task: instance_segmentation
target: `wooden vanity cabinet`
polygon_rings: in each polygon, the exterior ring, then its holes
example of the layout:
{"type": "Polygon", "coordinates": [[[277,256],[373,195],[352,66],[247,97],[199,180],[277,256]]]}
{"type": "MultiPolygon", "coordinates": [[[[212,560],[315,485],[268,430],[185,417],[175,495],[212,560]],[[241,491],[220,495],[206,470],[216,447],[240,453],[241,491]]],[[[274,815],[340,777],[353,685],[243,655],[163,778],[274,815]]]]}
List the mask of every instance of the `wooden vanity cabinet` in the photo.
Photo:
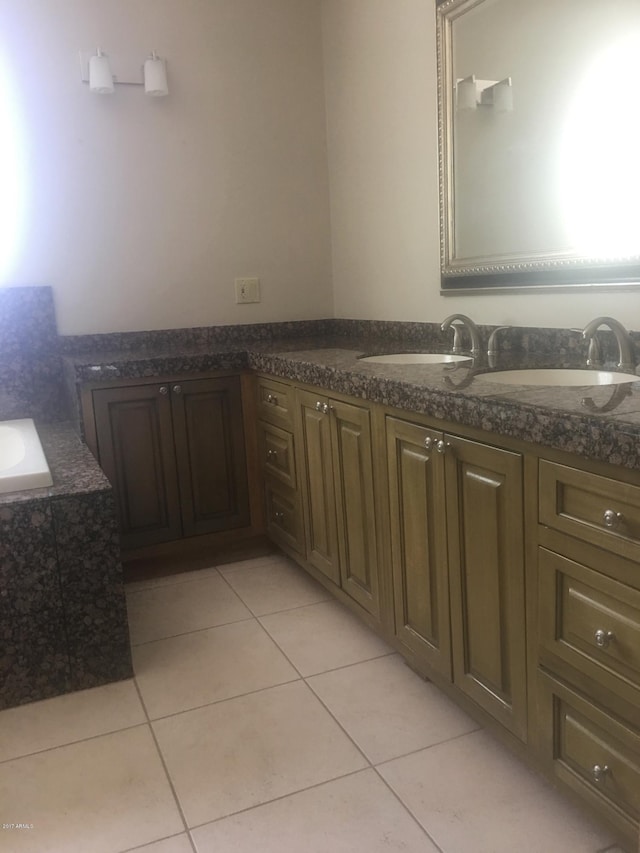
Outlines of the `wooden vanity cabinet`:
{"type": "Polygon", "coordinates": [[[294,556],[303,555],[305,550],[303,515],[296,458],[295,413],[294,391],[292,387],[266,377],[257,377],[256,384],[258,423],[258,457],[260,462],[264,487],[266,525],[269,536],[286,551],[294,556]]]}
{"type": "Polygon", "coordinates": [[[376,517],[371,414],[369,407],[354,404],[302,389],[296,389],[299,423],[299,457],[305,509],[306,557],[309,563],[338,586],[377,620],[380,616],[379,562],[376,517]]]}
{"type": "Polygon", "coordinates": [[[452,681],[458,688],[521,740],[526,740],[527,716],[524,574],[522,455],[438,431],[399,418],[387,417],[387,455],[389,479],[390,530],[397,638],[421,660],[452,681]]]}
{"type": "Polygon", "coordinates": [[[587,470],[542,459],[539,464],[539,508],[536,623],[537,649],[535,750],[549,774],[576,793],[628,839],[637,844],[640,819],[640,574],[637,567],[640,554],[640,486],[632,475],[616,479],[587,470]]]}
{"type": "Polygon", "coordinates": [[[115,492],[119,518],[122,547],[128,550],[193,536],[223,531],[248,525],[250,517],[240,379],[236,375],[171,382],[152,382],[105,388],[94,388],[91,393],[97,457],[115,492]]]}

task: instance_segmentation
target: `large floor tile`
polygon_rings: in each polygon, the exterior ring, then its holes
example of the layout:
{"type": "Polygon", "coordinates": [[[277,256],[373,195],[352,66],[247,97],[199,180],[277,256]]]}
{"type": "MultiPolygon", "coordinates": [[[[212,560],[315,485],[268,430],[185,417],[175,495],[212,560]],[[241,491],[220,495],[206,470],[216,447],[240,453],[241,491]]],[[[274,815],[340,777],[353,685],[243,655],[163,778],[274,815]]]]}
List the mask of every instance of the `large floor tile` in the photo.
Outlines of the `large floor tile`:
{"type": "Polygon", "coordinates": [[[146,719],[133,679],[65,695],[0,712],[0,762],[20,756],[71,743],[144,723],[146,719]]]}
{"type": "Polygon", "coordinates": [[[18,853],[113,853],[185,831],[162,764],[148,726],[134,728],[10,761],[0,765],[0,809],[3,821],[33,824],[33,830],[3,830],[0,839],[0,849],[18,853]]]}
{"type": "Polygon", "coordinates": [[[308,683],[363,751],[374,764],[397,757],[478,729],[478,725],[445,696],[432,683],[427,683],[408,668],[399,656],[392,655],[309,678],[308,683]]]}
{"type": "Polygon", "coordinates": [[[253,619],[134,647],[133,652],[134,669],[140,691],[150,717],[156,718],[297,679],[298,674],[257,622],[253,619]]]}
{"type": "Polygon", "coordinates": [[[437,853],[436,847],[372,770],[365,770],[224,819],[197,829],[192,832],[198,853],[292,853],[390,853],[397,850],[406,853],[437,853]]]}
{"type": "Polygon", "coordinates": [[[195,580],[201,580],[207,577],[218,576],[218,570],[213,565],[205,568],[201,568],[183,572],[177,571],[165,574],[133,581],[126,582],[125,587],[126,593],[163,586],[170,586],[195,580]]]}
{"type": "Polygon", "coordinates": [[[327,600],[331,598],[330,594],[304,571],[284,556],[279,559],[257,565],[242,563],[231,566],[220,567],[220,571],[241,599],[254,614],[259,616],[294,608],[327,600]]]}
{"type": "Polygon", "coordinates": [[[154,729],[188,824],[192,827],[363,768],[367,763],[307,686],[300,681],[156,721],[154,729]]]}
{"type": "Polygon", "coordinates": [[[390,647],[365,626],[342,605],[334,601],[328,601],[284,612],[261,617],[262,624],[304,677],[392,653],[390,647]]]}
{"type": "Polygon", "coordinates": [[[445,853],[557,853],[594,853],[614,840],[601,829],[592,824],[540,778],[512,756],[486,732],[477,732],[382,765],[377,769],[445,853]]]}
{"type": "Polygon", "coordinates": [[[127,592],[127,603],[131,641],[133,645],[251,618],[252,614],[220,575],[216,572],[206,577],[186,582],[127,592]]]}
{"type": "Polygon", "coordinates": [[[193,847],[186,833],[181,834],[146,845],[126,851],[126,853],[193,853],[193,847]]]}

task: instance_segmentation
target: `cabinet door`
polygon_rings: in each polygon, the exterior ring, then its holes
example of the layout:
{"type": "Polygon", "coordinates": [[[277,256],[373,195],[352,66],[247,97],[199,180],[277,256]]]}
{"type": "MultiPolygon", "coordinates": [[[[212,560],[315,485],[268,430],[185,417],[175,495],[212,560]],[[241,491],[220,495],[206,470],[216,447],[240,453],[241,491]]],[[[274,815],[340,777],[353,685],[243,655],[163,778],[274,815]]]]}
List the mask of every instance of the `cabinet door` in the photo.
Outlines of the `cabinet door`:
{"type": "Polygon", "coordinates": [[[333,465],[341,581],[342,589],[371,614],[378,617],[380,611],[379,600],[377,536],[375,512],[372,446],[370,414],[368,408],[331,400],[330,407],[333,465]]]}
{"type": "Polygon", "coordinates": [[[451,675],[451,659],[444,475],[444,456],[435,450],[436,442],[442,439],[442,434],[418,425],[387,417],[387,448],[392,565],[394,589],[396,636],[420,659],[450,679],[451,675]]]}
{"type": "Polygon", "coordinates": [[[170,396],[168,385],[154,384],[95,390],[93,395],[99,462],[115,491],[122,545],[124,549],[140,547],[181,538],[181,518],[177,474],[174,451],[170,396]]]}
{"type": "Polygon", "coordinates": [[[306,499],[305,523],[308,561],[336,584],[340,583],[339,559],[335,500],[332,467],[331,435],[328,399],[299,389],[297,393],[300,416],[300,449],[303,492],[306,499]]]}
{"type": "Polygon", "coordinates": [[[520,455],[456,437],[445,436],[446,450],[445,456],[454,683],[506,727],[524,741],[526,733],[526,694],[522,459],[520,455]]]}
{"type": "Polygon", "coordinates": [[[235,376],[179,382],[171,385],[175,446],[178,468],[184,535],[188,536],[211,533],[249,525],[249,505],[240,380],[235,376]]]}

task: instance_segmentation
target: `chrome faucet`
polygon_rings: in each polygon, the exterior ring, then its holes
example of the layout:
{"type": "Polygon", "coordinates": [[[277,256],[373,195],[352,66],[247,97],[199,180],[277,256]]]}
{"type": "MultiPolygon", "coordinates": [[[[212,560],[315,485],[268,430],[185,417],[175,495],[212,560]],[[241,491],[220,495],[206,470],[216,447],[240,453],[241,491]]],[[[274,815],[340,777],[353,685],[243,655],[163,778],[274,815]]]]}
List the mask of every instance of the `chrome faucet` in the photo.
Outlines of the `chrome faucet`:
{"type": "Polygon", "coordinates": [[[498,334],[501,331],[510,329],[512,326],[506,325],[496,327],[492,332],[488,340],[487,353],[489,367],[493,368],[496,366],[497,358],[499,352],[497,340],[498,334]]]}
{"type": "Polygon", "coordinates": [[[593,345],[597,331],[602,325],[608,326],[615,336],[617,342],[619,359],[618,368],[624,372],[635,373],[635,366],[632,351],[632,343],[628,332],[620,322],[610,317],[598,317],[589,323],[582,332],[582,336],[590,345],[588,362],[589,366],[601,366],[594,363],[600,348],[593,345]]]}
{"type": "Polygon", "coordinates": [[[453,346],[453,353],[463,353],[464,349],[461,343],[460,329],[466,327],[471,340],[471,354],[477,357],[481,352],[479,331],[476,325],[468,316],[461,314],[453,314],[446,318],[441,325],[441,330],[446,331],[451,327],[454,333],[453,346]]]}

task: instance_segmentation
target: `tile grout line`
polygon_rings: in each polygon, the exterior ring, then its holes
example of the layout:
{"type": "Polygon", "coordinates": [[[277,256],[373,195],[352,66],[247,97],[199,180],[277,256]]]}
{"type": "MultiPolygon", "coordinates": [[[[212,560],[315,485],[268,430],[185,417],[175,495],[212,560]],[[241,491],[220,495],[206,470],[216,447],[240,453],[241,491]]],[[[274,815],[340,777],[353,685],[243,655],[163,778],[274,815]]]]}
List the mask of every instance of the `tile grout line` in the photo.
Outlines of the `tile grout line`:
{"type": "MultiPolygon", "coordinates": [[[[153,845],[168,841],[172,839],[181,837],[185,833],[175,833],[164,837],[133,847],[129,847],[117,852],[120,853],[144,853],[145,850],[153,845]]],[[[191,840],[187,832],[187,839],[188,837],[190,842],[191,840]]],[[[192,849],[196,852],[192,844],[192,849]]]]}
{"type": "Polygon", "coordinates": [[[440,853],[446,853],[443,849],[435,840],[406,803],[402,799],[381,774],[378,769],[378,766],[373,766],[373,769],[377,776],[402,807],[422,831],[425,835],[440,853]]]}
{"type": "Polygon", "coordinates": [[[289,798],[333,783],[366,772],[375,768],[367,767],[363,767],[301,788],[293,790],[276,797],[245,807],[234,812],[230,812],[213,819],[204,822],[191,827],[190,831],[194,831],[229,818],[241,815],[289,798]]]}
{"type": "Polygon", "coordinates": [[[251,615],[227,622],[212,625],[201,628],[197,628],[179,633],[140,642],[136,643],[131,642],[131,646],[132,650],[153,644],[182,637],[205,632],[211,630],[250,621],[256,618],[252,613],[251,615]]]}
{"type": "Polygon", "coordinates": [[[155,746],[168,783],[190,844],[194,853],[197,853],[195,846],[191,837],[185,815],[163,754],[155,733],[152,722],[149,717],[148,711],[136,678],[134,678],[134,684],[146,718],[148,727],[155,746]]]}

